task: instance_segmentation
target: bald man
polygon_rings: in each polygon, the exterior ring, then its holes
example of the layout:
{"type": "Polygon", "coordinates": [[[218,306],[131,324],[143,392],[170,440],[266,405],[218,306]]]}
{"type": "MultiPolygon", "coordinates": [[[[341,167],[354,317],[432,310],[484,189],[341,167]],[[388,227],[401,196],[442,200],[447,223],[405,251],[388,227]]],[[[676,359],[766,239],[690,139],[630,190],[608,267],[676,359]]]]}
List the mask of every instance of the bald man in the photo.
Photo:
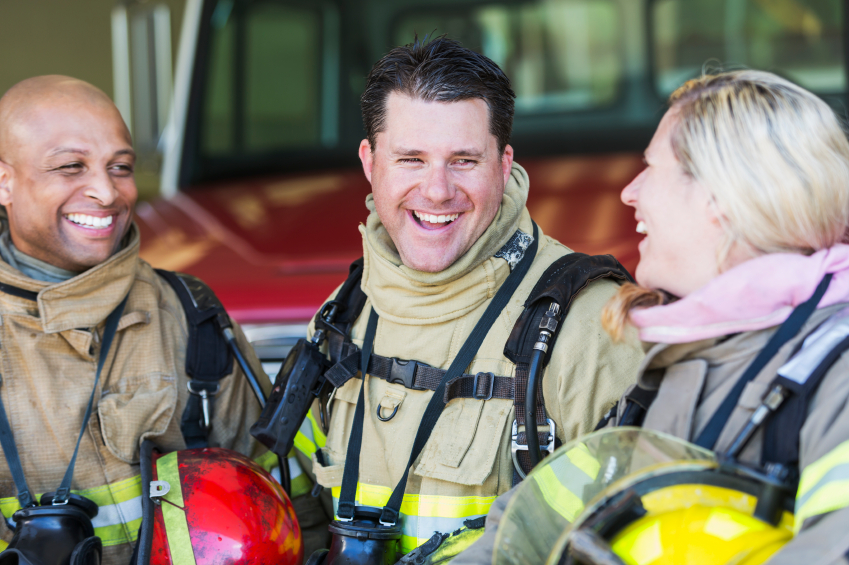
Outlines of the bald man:
{"type": "MultiPolygon", "coordinates": [[[[81,436],[71,488],[97,503],[100,509],[93,526],[103,545],[103,563],[128,564],[141,520],[140,442],[150,438],[167,451],[187,448],[181,421],[190,398],[186,368],[188,320],[173,288],[139,257],[139,232],[132,219],[137,196],[133,173],[135,158],[131,137],[116,107],[103,92],[84,82],[60,75],[28,79],[11,88],[0,100],[0,203],[6,210],[0,216],[0,393],[26,484],[33,496],[58,489],[81,436]],[[95,407],[82,435],[84,413],[92,393],[107,320],[126,297],[115,336],[94,393],[95,407]]],[[[260,409],[236,363],[220,382],[207,442],[257,457],[261,452],[247,433],[260,409]]],[[[6,519],[0,536],[9,543],[14,533],[6,524],[19,507],[20,480],[14,482],[9,463],[15,458],[4,443],[0,472],[0,509],[6,519]]],[[[243,347],[258,375],[265,376],[249,347],[243,347]]],[[[242,346],[246,345],[240,329],[234,328],[242,346]]]]}

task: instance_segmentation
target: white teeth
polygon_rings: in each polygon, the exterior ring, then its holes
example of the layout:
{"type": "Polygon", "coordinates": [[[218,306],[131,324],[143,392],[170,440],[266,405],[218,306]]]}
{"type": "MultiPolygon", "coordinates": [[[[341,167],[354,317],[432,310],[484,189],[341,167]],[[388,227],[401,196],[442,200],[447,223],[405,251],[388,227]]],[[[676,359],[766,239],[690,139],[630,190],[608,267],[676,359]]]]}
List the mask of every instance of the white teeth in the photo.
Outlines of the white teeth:
{"type": "Polygon", "coordinates": [[[67,214],[65,217],[76,224],[89,228],[103,228],[108,227],[112,224],[114,216],[100,217],[93,216],[82,214],[67,214]]]}
{"type": "Polygon", "coordinates": [[[646,225],[644,221],[639,221],[636,228],[636,232],[640,234],[647,234],[647,232],[646,225]]]}
{"type": "Polygon", "coordinates": [[[416,211],[413,211],[414,215],[419,219],[426,222],[431,223],[445,223],[450,222],[458,218],[460,214],[440,215],[435,215],[427,214],[416,211]]]}

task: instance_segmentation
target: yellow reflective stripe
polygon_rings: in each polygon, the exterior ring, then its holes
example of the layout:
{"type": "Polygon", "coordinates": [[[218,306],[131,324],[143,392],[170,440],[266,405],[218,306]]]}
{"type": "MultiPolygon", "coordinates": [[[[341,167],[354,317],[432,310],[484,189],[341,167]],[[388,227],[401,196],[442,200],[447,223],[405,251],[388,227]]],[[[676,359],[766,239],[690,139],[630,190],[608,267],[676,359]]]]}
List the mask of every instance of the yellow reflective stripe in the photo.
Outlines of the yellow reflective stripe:
{"type": "Polygon", "coordinates": [[[0,551],[1,551],[5,550],[8,546],[8,542],[4,541],[5,540],[0,540],[0,551]]]}
{"type": "MultiPolygon", "coordinates": [[[[291,498],[297,497],[312,491],[312,482],[306,474],[302,471],[293,451],[291,451],[287,460],[290,470],[291,475],[290,480],[291,498]]],[[[254,460],[265,470],[270,473],[277,479],[277,477],[274,473],[278,466],[278,458],[276,454],[270,451],[265,453],[254,460]]]]}
{"type": "Polygon", "coordinates": [[[294,439],[294,444],[295,448],[302,452],[305,456],[310,457],[316,452],[318,448],[314,442],[308,438],[300,431],[298,431],[294,439]]]}
{"type": "Polygon", "coordinates": [[[553,509],[571,523],[583,509],[583,503],[581,498],[573,493],[561,483],[551,466],[546,466],[539,469],[531,476],[537,484],[544,497],[544,499],[549,505],[553,509]]]}
{"type": "Polygon", "coordinates": [[[173,452],[157,459],[157,479],[168,482],[171,487],[168,493],[163,497],[164,502],[161,506],[167,539],[172,562],[187,565],[196,565],[194,554],[185,513],[177,460],[177,452],[173,452]]]}
{"type": "Polygon", "coordinates": [[[323,432],[320,425],[316,421],[313,415],[312,410],[307,412],[307,417],[310,421],[313,434],[313,440],[318,447],[325,447],[327,438],[323,432]]]}
{"type": "MultiPolygon", "coordinates": [[[[134,542],[137,538],[139,527],[141,523],[141,500],[142,492],[140,475],[116,482],[88,489],[71,491],[91,500],[97,504],[99,508],[98,514],[92,521],[96,535],[100,537],[104,546],[111,546],[134,542]]],[[[18,500],[14,497],[0,499],[0,509],[5,519],[10,519],[20,507],[18,500]]],[[[36,498],[40,498],[40,493],[36,498]]]]}
{"type": "Polygon", "coordinates": [[[581,443],[568,451],[566,455],[572,463],[592,479],[596,478],[600,469],[600,463],[589,451],[585,444],[581,443]]]}
{"type": "Polygon", "coordinates": [[[803,469],[796,500],[794,529],[797,534],[806,519],[817,515],[827,513],[849,506],[849,441],[845,441],[827,454],[803,469]]]}
{"type": "MultiPolygon", "coordinates": [[[[458,497],[416,494],[404,494],[400,510],[403,533],[401,541],[401,552],[408,553],[432,537],[433,532],[449,533],[462,527],[464,520],[478,517],[487,514],[497,496],[462,496],[458,497]]],[[[358,483],[355,503],[359,505],[381,507],[387,503],[392,493],[391,487],[358,483]]],[[[341,492],[341,487],[332,487],[332,493],[336,507],[341,492]]]]}

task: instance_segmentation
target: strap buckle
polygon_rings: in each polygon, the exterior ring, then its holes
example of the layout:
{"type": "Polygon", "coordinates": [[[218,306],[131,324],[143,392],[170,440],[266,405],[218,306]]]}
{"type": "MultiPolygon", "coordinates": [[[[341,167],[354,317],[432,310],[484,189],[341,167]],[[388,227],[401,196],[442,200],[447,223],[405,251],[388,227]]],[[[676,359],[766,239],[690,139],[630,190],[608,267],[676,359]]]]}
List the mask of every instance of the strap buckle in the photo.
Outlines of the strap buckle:
{"type": "Polygon", "coordinates": [[[208,384],[201,381],[192,381],[187,382],[187,388],[190,394],[200,397],[202,412],[201,419],[199,423],[204,432],[208,434],[212,428],[211,419],[211,398],[218,394],[220,387],[219,383],[215,383],[211,390],[207,389],[208,384]],[[198,391],[192,385],[196,383],[201,384],[198,391]]]}
{"type": "Polygon", "coordinates": [[[493,395],[494,389],[495,379],[495,375],[491,372],[480,372],[475,375],[473,383],[473,390],[472,394],[474,399],[482,400],[486,401],[491,399],[493,395]],[[485,376],[489,376],[489,383],[488,390],[486,394],[478,397],[478,383],[479,379],[482,375],[485,376]]]}
{"type": "MultiPolygon", "coordinates": [[[[527,444],[518,444],[518,422],[514,419],[511,432],[511,451],[514,456],[519,451],[527,451],[528,447],[527,444]]],[[[547,425],[549,426],[548,437],[547,436],[548,443],[544,446],[539,446],[542,450],[547,451],[550,455],[555,450],[555,424],[552,419],[547,419],[547,425]]]]}
{"type": "Polygon", "coordinates": [[[391,358],[391,364],[389,376],[386,382],[400,384],[409,389],[418,390],[426,390],[425,388],[414,386],[415,377],[418,366],[428,366],[423,363],[413,360],[404,360],[391,358]]]}

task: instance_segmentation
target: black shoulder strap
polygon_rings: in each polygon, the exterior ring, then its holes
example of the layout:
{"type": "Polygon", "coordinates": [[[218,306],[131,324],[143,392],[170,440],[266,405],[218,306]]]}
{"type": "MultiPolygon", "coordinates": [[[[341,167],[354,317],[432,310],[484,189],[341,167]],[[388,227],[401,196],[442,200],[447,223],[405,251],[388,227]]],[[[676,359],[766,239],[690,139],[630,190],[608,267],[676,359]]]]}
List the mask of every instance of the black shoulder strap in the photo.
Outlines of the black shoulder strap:
{"type": "Polygon", "coordinates": [[[315,316],[315,329],[324,329],[327,335],[329,356],[332,364],[341,362],[343,344],[349,341],[348,334],[350,329],[362,312],[367,298],[366,294],[361,289],[361,282],[364,266],[364,261],[362,257],[352,263],[349,269],[349,275],[340,288],[333,300],[327,302],[315,316]],[[335,307],[334,322],[330,325],[326,321],[328,310],[335,307]]]}
{"type": "MultiPolygon", "coordinates": [[[[550,265],[533,288],[524,304],[525,308],[513,328],[504,349],[504,355],[516,364],[515,391],[514,399],[517,429],[525,424],[525,402],[531,358],[539,334],[540,322],[553,301],[560,305],[561,319],[565,318],[575,297],[592,282],[604,278],[611,278],[621,283],[634,281],[627,270],[611,255],[590,256],[580,253],[570,253],[560,258],[550,265]]],[[[536,423],[541,426],[548,425],[541,388],[537,393],[536,423]]],[[[517,451],[517,459],[524,472],[528,472],[531,467],[527,449],[517,451]]],[[[555,331],[550,340],[543,366],[547,366],[559,332],[555,331]]],[[[523,432],[518,432],[515,442],[524,447],[527,443],[523,432]]],[[[541,444],[546,442],[547,433],[541,433],[541,444]]],[[[518,482],[519,474],[514,474],[514,482],[518,482]]],[[[562,320],[557,328],[564,326],[562,320]]]]}
{"type": "MultiPolygon", "coordinates": [[[[821,382],[837,360],[849,349],[849,337],[845,337],[842,328],[830,335],[826,334],[821,341],[829,341],[830,348],[823,354],[812,351],[815,365],[803,364],[807,369],[792,375],[784,376],[781,370],[770,388],[779,384],[787,391],[788,397],[768,419],[765,423],[761,465],[765,466],[779,464],[790,470],[798,470],[799,460],[799,435],[807,417],[810,402],[821,382]]],[[[803,346],[802,353],[808,348],[803,346]]],[[[819,340],[816,345],[822,345],[819,340]]]]}
{"type": "Polygon", "coordinates": [[[181,419],[181,430],[188,448],[208,446],[210,399],[218,392],[220,380],[232,372],[233,362],[232,353],[220,328],[229,326],[229,318],[221,303],[210,288],[201,280],[191,275],[156,269],[157,274],[163,278],[175,291],[186,314],[189,336],[186,354],[186,373],[191,379],[188,385],[191,395],[181,419]]]}

